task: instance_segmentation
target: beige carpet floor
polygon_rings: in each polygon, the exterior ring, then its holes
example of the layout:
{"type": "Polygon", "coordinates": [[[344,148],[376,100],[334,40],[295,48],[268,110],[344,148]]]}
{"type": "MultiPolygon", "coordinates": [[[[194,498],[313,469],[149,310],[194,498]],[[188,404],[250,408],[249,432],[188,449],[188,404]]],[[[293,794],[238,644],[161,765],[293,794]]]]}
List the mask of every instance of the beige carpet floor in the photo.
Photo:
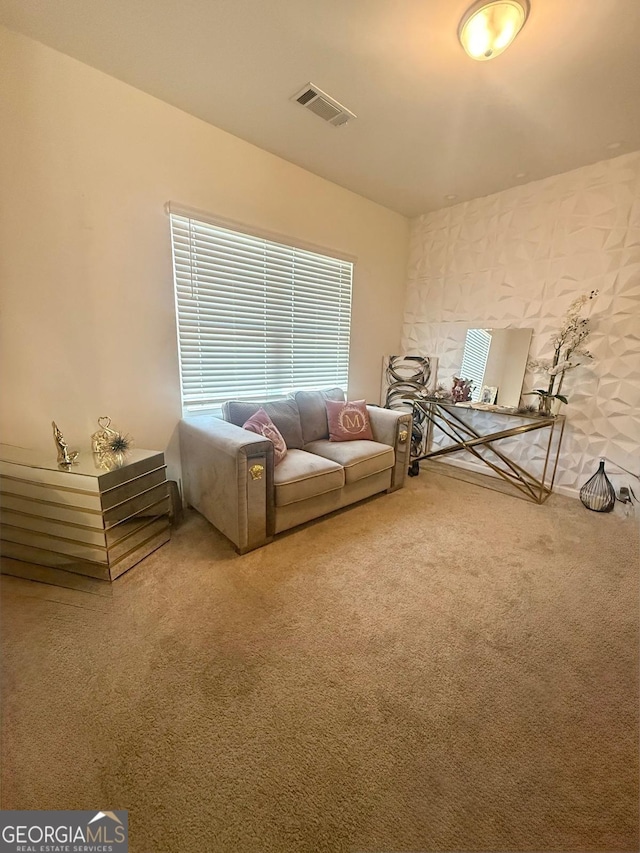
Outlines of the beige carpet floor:
{"type": "Polygon", "coordinates": [[[321,853],[325,851],[638,851],[638,543],[636,522],[587,512],[578,501],[555,496],[542,507],[437,474],[424,473],[401,492],[381,496],[283,536],[266,548],[242,557],[199,516],[191,512],[170,543],[125,575],[105,595],[65,590],[8,577],[2,579],[3,686],[2,801],[3,808],[129,809],[132,853],[321,853]]]}

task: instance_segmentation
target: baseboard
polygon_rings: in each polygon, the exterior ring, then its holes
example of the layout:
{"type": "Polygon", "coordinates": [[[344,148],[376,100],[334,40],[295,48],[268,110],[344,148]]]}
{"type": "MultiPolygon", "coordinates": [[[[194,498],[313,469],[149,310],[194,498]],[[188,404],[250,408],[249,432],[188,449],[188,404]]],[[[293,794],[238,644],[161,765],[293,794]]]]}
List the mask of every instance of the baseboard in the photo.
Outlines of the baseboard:
{"type": "MultiPolygon", "coordinates": [[[[502,478],[487,466],[479,464],[461,459],[448,458],[447,460],[441,459],[433,459],[428,461],[443,465],[461,468],[469,471],[473,473],[493,478],[500,481],[502,478]]],[[[575,488],[556,484],[553,489],[554,493],[573,498],[579,500],[579,490],[575,488]]]]}

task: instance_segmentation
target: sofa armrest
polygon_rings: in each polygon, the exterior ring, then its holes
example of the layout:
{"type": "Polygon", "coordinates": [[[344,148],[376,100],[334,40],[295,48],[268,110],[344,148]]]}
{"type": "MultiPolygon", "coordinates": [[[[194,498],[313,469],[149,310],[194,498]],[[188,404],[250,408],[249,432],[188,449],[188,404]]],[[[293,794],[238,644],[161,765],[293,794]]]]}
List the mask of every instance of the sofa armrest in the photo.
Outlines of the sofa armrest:
{"type": "Polygon", "coordinates": [[[213,416],[197,416],[181,421],[179,426],[181,457],[186,501],[203,515],[221,532],[232,541],[241,554],[272,541],[274,527],[273,482],[274,461],[272,441],[213,416]]]}
{"type": "Polygon", "coordinates": [[[374,440],[394,447],[395,460],[390,491],[395,491],[404,485],[410,460],[410,454],[412,423],[412,414],[404,411],[393,410],[372,406],[367,406],[369,414],[374,440]]]}

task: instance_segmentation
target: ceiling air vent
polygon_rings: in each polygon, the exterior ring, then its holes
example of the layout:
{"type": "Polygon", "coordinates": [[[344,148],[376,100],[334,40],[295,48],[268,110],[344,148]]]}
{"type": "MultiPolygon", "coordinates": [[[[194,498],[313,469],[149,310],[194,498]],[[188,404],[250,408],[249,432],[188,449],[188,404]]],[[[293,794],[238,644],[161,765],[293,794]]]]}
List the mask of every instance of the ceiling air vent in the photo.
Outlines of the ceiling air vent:
{"type": "Polygon", "coordinates": [[[309,82],[303,89],[292,96],[291,100],[295,101],[303,106],[327,122],[336,127],[344,125],[351,119],[355,119],[356,115],[313,84],[309,82]]]}

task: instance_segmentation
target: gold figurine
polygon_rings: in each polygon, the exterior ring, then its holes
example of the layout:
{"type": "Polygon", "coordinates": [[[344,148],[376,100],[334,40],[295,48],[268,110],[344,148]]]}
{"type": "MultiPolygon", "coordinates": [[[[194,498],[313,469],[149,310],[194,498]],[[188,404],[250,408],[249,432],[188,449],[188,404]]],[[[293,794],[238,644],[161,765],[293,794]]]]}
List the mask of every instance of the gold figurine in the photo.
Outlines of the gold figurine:
{"type": "Polygon", "coordinates": [[[59,465],[68,466],[72,464],[77,463],[78,451],[69,452],[67,444],[62,434],[55,421],[52,421],[53,433],[57,451],[57,461],[59,465]]]}
{"type": "Polygon", "coordinates": [[[98,419],[99,428],[92,436],[92,448],[96,458],[96,464],[100,467],[109,470],[122,465],[132,445],[132,438],[111,427],[111,419],[107,416],[103,416],[98,419]]]}
{"type": "Polygon", "coordinates": [[[94,453],[106,453],[110,452],[109,445],[113,437],[117,435],[117,431],[110,428],[111,424],[111,417],[103,416],[98,419],[99,430],[92,435],[92,447],[94,453]]]}

